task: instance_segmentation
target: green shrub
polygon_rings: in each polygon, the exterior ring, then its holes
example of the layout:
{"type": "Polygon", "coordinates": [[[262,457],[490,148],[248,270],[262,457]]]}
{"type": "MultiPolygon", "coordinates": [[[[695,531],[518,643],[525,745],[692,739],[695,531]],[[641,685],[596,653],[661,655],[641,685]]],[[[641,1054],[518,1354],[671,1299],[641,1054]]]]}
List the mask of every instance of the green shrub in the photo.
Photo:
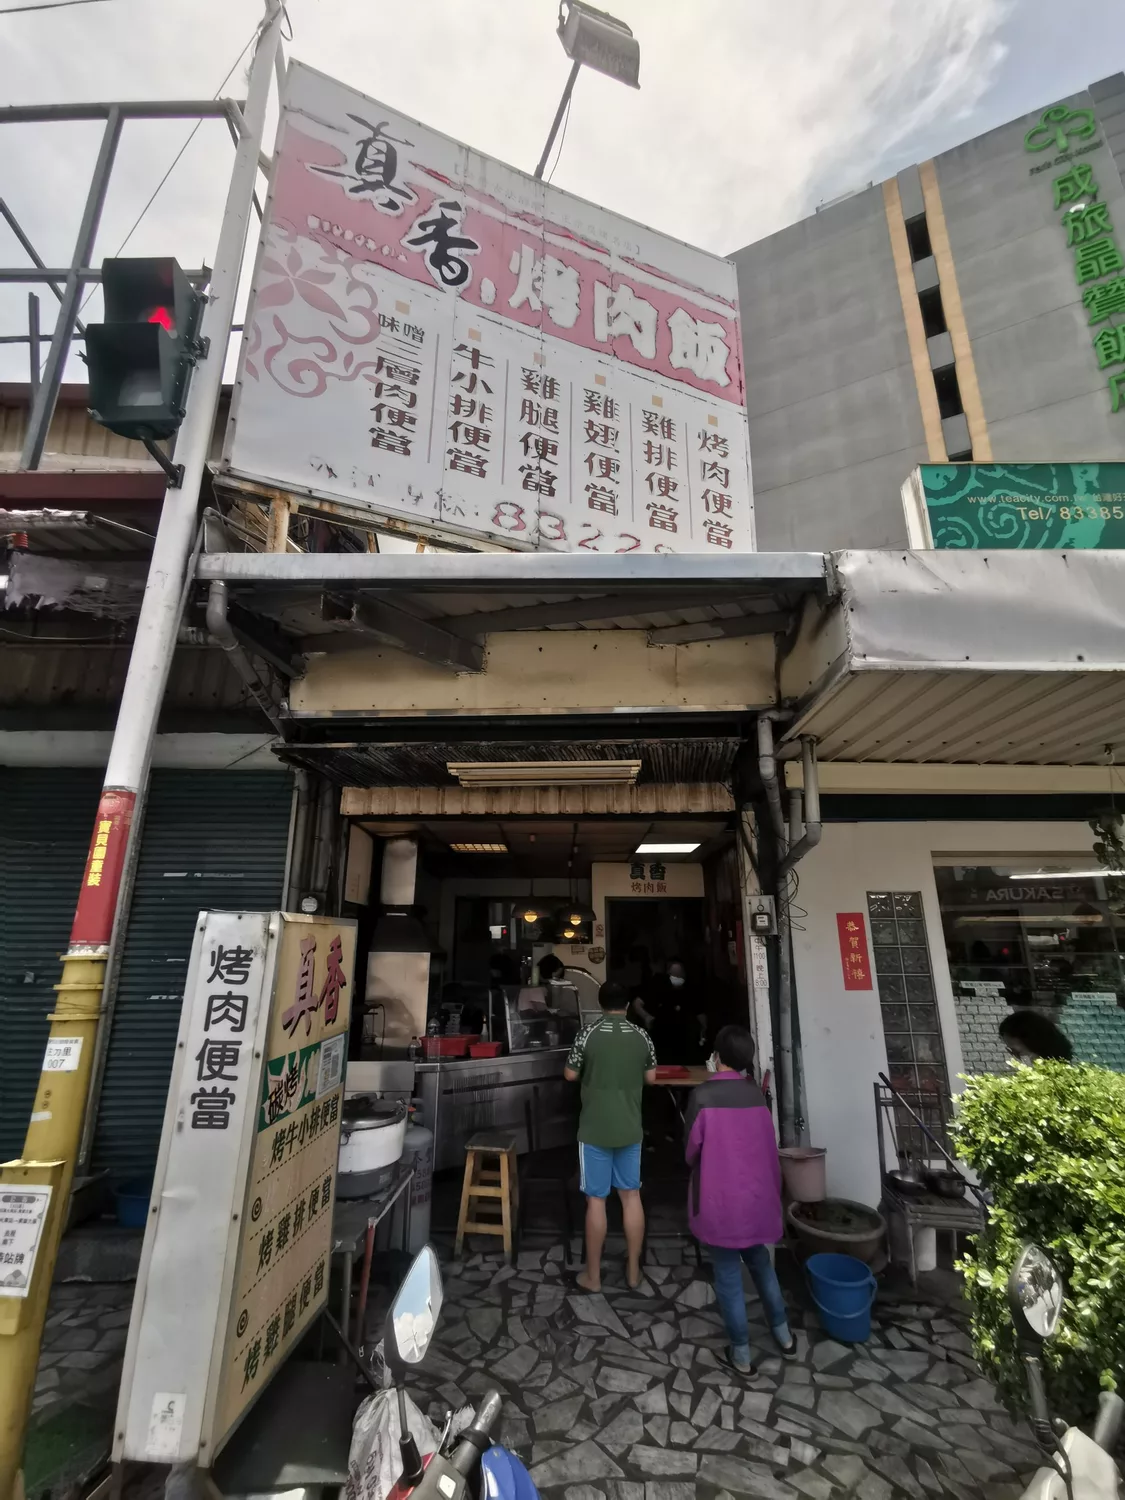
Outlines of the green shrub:
{"type": "Polygon", "coordinates": [[[1125,1384],[1125,1078],[1102,1068],[1046,1061],[999,1076],[974,1076],[960,1099],[954,1132],[959,1152],[995,1196],[988,1223],[963,1263],[977,1359],[1013,1407],[1027,1410],[1026,1386],[1006,1294],[1007,1279],[1025,1241],[1034,1240],[1046,1248],[1066,1280],[1066,1300],[1058,1331],[1046,1347],[1044,1361],[1048,1392],[1055,1413],[1074,1423],[1094,1411],[1100,1386],[1125,1384]]]}

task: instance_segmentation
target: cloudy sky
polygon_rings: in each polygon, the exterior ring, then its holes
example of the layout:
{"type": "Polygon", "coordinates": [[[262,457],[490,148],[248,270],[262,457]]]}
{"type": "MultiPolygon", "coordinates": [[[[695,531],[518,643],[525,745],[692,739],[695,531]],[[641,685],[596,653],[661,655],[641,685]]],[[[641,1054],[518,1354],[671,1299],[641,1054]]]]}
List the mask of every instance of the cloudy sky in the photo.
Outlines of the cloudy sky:
{"type": "MultiPolygon", "coordinates": [[[[800,217],[821,203],[1121,69],[1125,53],[1115,0],[789,0],[612,0],[641,41],[641,91],[582,72],[554,184],[716,252],[727,253],[800,217]]],[[[556,0],[416,0],[396,7],[383,0],[289,0],[290,54],[475,147],[530,171],[538,158],[569,65],[554,34],[556,0]]],[[[254,32],[261,0],[113,0],[51,12],[3,14],[26,0],[0,0],[0,98],[15,103],[213,95],[254,32]]],[[[49,263],[68,260],[98,137],[97,126],[5,127],[0,140],[0,191],[49,263]]],[[[223,125],[204,124],[128,243],[130,253],[172,253],[186,266],[211,261],[232,149],[223,125]]],[[[94,260],[116,252],[188,133],[183,122],[127,126],[94,260]]],[[[26,290],[0,290],[0,333],[25,319],[26,290]]],[[[0,376],[22,378],[25,355],[0,348],[0,376]]],[[[0,264],[18,263],[19,249],[0,223],[0,264]]],[[[223,92],[238,93],[244,81],[244,62],[223,92]]]]}

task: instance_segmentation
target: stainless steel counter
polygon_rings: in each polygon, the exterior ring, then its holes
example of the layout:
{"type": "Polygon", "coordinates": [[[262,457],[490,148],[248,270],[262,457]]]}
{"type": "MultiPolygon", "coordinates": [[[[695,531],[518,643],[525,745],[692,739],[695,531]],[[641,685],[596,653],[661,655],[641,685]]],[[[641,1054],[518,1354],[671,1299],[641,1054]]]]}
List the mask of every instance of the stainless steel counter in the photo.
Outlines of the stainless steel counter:
{"type": "Polygon", "coordinates": [[[557,1048],[531,1051],[493,1059],[437,1059],[416,1063],[416,1092],[421,1098],[424,1124],[435,1132],[435,1170],[463,1166],[465,1141],[475,1132],[486,1129],[506,1129],[515,1132],[520,1153],[528,1150],[526,1108],[529,1103],[535,1123],[537,1147],[548,1148],[569,1144],[577,1137],[578,1089],[562,1079],[569,1048],[557,1048]]]}

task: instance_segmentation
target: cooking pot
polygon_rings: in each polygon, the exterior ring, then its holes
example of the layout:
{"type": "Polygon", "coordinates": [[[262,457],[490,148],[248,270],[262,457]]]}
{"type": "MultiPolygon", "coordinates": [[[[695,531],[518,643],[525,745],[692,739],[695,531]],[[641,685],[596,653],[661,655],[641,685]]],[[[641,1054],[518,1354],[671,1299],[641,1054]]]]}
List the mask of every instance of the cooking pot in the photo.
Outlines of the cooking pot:
{"type": "Polygon", "coordinates": [[[338,1164],[337,1197],[354,1198],[369,1196],[393,1176],[394,1168],[402,1156],[408,1113],[405,1101],[382,1100],[372,1095],[357,1095],[345,1100],[341,1130],[338,1164]]]}

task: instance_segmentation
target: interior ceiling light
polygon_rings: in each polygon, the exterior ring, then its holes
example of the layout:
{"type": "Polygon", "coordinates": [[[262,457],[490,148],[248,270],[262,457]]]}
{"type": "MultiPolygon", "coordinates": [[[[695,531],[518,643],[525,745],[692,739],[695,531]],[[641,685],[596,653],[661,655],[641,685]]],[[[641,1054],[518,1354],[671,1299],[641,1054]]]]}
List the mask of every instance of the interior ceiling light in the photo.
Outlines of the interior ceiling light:
{"type": "Polygon", "coordinates": [[[591,760],[587,761],[527,761],[447,763],[447,770],[463,786],[533,786],[634,784],[641,769],[640,760],[591,760]]]}
{"type": "Polygon", "coordinates": [[[700,847],[700,841],[694,842],[646,842],[639,844],[634,852],[639,856],[680,854],[684,855],[691,854],[700,847]]]}
{"type": "Polygon", "coordinates": [[[452,852],[470,854],[505,854],[509,852],[506,843],[494,842],[456,842],[449,845],[452,852]]]}

